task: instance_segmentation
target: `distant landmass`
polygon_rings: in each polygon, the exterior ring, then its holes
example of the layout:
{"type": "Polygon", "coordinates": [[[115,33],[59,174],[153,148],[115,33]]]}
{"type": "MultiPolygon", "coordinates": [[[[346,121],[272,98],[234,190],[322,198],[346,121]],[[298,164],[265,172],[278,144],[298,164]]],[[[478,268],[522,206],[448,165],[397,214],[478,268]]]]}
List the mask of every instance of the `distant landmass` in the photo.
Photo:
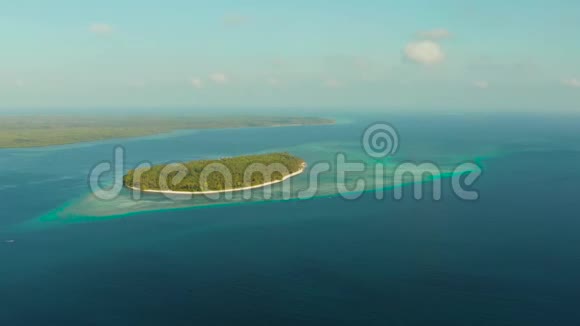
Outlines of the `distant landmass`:
{"type": "Polygon", "coordinates": [[[164,193],[177,193],[200,194],[215,193],[256,188],[280,182],[299,174],[305,169],[306,164],[304,160],[287,153],[267,153],[269,154],[252,155],[223,158],[215,160],[204,160],[192,161],[180,164],[157,165],[147,169],[130,170],[124,177],[124,185],[129,188],[141,190],[145,192],[164,193]],[[177,176],[179,180],[175,183],[173,182],[177,176]]]}
{"type": "Polygon", "coordinates": [[[40,147],[121,138],[146,136],[170,132],[178,130],[263,127],[292,126],[333,124],[335,120],[312,117],[264,117],[250,116],[228,117],[170,116],[153,117],[129,116],[120,117],[108,116],[8,116],[0,116],[0,148],[13,148],[40,147]]]}

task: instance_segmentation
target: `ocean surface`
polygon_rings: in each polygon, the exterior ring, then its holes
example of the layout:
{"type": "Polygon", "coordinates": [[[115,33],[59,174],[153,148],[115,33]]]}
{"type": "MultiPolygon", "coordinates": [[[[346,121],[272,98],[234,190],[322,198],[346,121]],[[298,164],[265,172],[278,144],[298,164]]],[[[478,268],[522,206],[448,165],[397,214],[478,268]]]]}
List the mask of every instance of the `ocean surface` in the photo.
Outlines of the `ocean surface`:
{"type": "MultiPolygon", "coordinates": [[[[183,131],[165,135],[43,148],[0,150],[0,325],[498,325],[580,325],[580,116],[454,115],[395,116],[383,114],[359,114],[355,116],[339,116],[337,125],[321,126],[183,131]],[[405,162],[431,162],[440,168],[441,174],[423,182],[424,197],[419,200],[412,198],[413,184],[392,184],[388,171],[380,184],[371,183],[373,170],[354,173],[344,183],[350,188],[359,180],[366,181],[365,192],[357,199],[338,195],[333,172],[321,176],[316,194],[308,199],[297,198],[296,192],[310,185],[308,172],[293,179],[291,192],[275,186],[273,200],[263,200],[259,191],[254,198],[170,200],[160,195],[146,195],[136,202],[126,189],[112,200],[96,199],[89,189],[89,171],[99,163],[112,160],[117,145],[125,150],[125,171],[144,161],[159,163],[284,150],[304,158],[311,168],[322,162],[334,163],[337,153],[372,167],[383,163],[388,170],[405,162]],[[398,151],[385,159],[368,156],[362,143],[365,129],[378,122],[388,122],[397,129],[398,151]],[[483,173],[469,189],[478,191],[478,200],[462,200],[452,189],[453,168],[463,163],[476,164],[483,173]],[[442,180],[442,200],[433,199],[433,180],[442,180]],[[395,200],[394,189],[403,189],[403,199],[395,200]]],[[[106,174],[102,185],[111,185],[115,176],[106,174]]]]}

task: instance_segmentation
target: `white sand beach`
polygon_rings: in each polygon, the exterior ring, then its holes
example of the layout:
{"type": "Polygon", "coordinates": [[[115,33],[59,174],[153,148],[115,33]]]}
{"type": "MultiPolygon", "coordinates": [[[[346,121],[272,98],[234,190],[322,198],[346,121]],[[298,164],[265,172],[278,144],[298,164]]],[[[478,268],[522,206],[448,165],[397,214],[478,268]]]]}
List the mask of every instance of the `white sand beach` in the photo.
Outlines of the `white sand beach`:
{"type": "Polygon", "coordinates": [[[130,189],[136,191],[140,191],[146,193],[153,193],[175,195],[204,195],[226,193],[235,192],[260,188],[271,185],[283,182],[287,180],[304,172],[307,166],[305,162],[300,170],[285,176],[280,180],[276,180],[268,182],[263,184],[245,187],[228,189],[223,190],[207,191],[188,192],[182,191],[160,190],[149,190],[151,189],[144,190],[134,187],[127,187],[130,189]]]}

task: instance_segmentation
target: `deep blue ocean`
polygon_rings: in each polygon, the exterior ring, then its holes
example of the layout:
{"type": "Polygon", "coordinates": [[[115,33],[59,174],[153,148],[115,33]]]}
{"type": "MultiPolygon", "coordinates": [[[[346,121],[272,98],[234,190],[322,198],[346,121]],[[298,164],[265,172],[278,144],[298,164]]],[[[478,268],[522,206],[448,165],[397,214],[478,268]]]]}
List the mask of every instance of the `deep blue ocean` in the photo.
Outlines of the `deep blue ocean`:
{"type": "Polygon", "coordinates": [[[212,130],[43,148],[0,150],[0,326],[56,325],[488,325],[580,325],[580,116],[456,115],[405,116],[365,115],[339,117],[337,125],[298,127],[212,130]],[[378,201],[371,190],[356,201],[326,194],[310,200],[270,201],[173,209],[160,208],[113,216],[45,218],[74,205],[76,212],[85,209],[82,199],[89,193],[87,177],[90,169],[101,161],[110,160],[114,146],[123,144],[130,165],[147,159],[155,163],[286,149],[304,151],[307,161],[317,160],[314,149],[358,143],[364,128],[374,121],[387,121],[397,127],[401,138],[401,154],[405,160],[458,161],[478,159],[484,172],[473,186],[481,195],[477,201],[462,201],[450,191],[449,179],[443,179],[443,199],[414,200],[408,190],[400,202],[387,195],[378,201]]]}

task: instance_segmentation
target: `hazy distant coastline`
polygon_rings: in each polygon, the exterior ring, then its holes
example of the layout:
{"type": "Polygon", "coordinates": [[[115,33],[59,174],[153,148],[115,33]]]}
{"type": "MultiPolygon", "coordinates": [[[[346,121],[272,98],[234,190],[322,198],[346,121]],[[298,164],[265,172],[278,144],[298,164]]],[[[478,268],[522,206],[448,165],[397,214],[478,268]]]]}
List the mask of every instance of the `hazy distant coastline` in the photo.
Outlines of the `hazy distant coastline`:
{"type": "Polygon", "coordinates": [[[127,116],[123,117],[95,116],[3,116],[0,120],[0,148],[19,148],[42,147],[121,138],[148,136],[181,130],[268,127],[299,126],[333,124],[335,120],[315,117],[280,117],[246,116],[212,117],[180,116],[171,117],[163,116],[127,116]]]}

